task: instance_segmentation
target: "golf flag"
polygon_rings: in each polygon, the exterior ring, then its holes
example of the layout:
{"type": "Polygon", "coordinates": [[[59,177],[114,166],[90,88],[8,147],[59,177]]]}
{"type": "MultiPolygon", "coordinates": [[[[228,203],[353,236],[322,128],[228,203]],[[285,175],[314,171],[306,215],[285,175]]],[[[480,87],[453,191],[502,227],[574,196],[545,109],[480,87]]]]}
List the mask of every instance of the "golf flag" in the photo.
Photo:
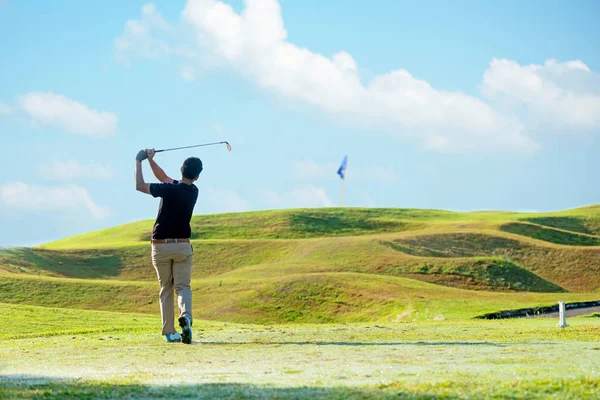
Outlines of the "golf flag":
{"type": "Polygon", "coordinates": [[[345,177],[345,173],[347,165],[347,156],[345,156],[342,163],[337,172],[337,173],[343,180],[345,177]]]}
{"type": "Polygon", "coordinates": [[[337,172],[337,174],[341,177],[342,181],[341,205],[343,208],[344,201],[344,197],[346,178],[347,161],[348,159],[347,155],[346,155],[343,160],[337,172]]]}

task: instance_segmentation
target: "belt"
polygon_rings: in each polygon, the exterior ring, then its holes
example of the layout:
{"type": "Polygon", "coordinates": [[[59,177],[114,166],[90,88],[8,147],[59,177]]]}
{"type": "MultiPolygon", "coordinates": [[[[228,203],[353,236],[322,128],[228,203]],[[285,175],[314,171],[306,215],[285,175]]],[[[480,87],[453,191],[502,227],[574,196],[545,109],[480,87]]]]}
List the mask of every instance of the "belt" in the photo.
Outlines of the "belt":
{"type": "Polygon", "coordinates": [[[187,238],[182,238],[180,239],[152,239],[151,242],[152,244],[156,244],[175,243],[189,243],[191,239],[187,238]]]}

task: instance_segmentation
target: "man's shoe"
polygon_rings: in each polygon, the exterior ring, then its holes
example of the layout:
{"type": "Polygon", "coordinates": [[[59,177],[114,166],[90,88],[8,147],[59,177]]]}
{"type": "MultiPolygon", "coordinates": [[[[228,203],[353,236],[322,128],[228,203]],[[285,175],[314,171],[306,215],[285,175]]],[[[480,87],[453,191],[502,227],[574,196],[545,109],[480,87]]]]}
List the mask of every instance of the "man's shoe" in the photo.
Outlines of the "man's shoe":
{"type": "Polygon", "coordinates": [[[192,342],[192,337],[191,322],[188,316],[183,316],[179,318],[179,324],[182,329],[182,342],[185,344],[191,344],[192,342]]]}
{"type": "Polygon", "coordinates": [[[181,335],[177,332],[174,333],[166,334],[166,338],[167,342],[174,343],[181,342],[182,340],[181,335]]]}

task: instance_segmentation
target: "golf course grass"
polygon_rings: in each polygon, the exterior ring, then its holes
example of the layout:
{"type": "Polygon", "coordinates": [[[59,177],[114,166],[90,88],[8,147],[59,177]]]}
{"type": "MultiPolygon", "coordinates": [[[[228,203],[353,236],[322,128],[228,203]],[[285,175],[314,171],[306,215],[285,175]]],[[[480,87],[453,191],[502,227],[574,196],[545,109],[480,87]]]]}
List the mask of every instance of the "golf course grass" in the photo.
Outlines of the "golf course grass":
{"type": "Polygon", "coordinates": [[[194,344],[167,344],[160,335],[158,284],[151,264],[149,243],[152,221],[144,221],[68,238],[32,248],[14,248],[0,250],[0,398],[216,398],[442,398],[600,398],[600,318],[595,315],[569,318],[567,328],[557,328],[555,319],[479,320],[474,317],[502,310],[552,305],[560,301],[571,302],[600,300],[600,205],[555,213],[461,212],[402,209],[333,209],[283,210],[193,217],[194,262],[192,281],[194,304],[194,344]]]}
{"type": "Polygon", "coordinates": [[[142,314],[71,310],[0,304],[0,311],[14,323],[0,327],[0,353],[2,368],[0,398],[124,398],[312,398],[316,397],[343,398],[529,398],[594,399],[600,395],[600,318],[571,318],[569,328],[560,330],[553,319],[528,319],[488,321],[454,321],[412,322],[392,324],[310,324],[260,325],[197,321],[193,345],[169,344],[153,332],[160,327],[157,317],[142,314]]]}

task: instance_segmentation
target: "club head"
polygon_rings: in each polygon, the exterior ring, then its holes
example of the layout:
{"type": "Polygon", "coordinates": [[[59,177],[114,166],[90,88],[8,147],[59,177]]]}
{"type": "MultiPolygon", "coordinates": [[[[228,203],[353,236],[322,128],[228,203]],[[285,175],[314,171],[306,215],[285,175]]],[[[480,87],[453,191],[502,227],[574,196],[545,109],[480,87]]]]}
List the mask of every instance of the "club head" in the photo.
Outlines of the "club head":
{"type": "Polygon", "coordinates": [[[225,142],[226,145],[229,152],[231,152],[232,149],[229,143],[227,142],[225,142]]]}

